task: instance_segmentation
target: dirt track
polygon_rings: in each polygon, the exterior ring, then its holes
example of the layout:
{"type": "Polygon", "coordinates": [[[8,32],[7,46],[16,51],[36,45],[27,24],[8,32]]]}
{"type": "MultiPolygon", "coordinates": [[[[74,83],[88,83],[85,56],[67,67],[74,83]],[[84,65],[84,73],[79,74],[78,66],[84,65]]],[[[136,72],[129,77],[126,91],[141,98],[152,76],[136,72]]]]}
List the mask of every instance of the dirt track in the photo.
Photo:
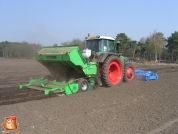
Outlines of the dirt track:
{"type": "Polygon", "coordinates": [[[27,81],[31,77],[36,77],[48,75],[48,71],[41,65],[35,61],[29,60],[8,60],[0,59],[0,116],[1,122],[3,122],[3,118],[10,115],[16,115],[20,124],[19,129],[20,133],[31,134],[43,133],[50,134],[60,133],[89,134],[87,133],[96,134],[123,134],[138,133],[143,134],[147,133],[154,134],[159,133],[174,134],[178,134],[178,66],[154,65],[144,66],[146,65],[136,65],[136,68],[155,71],[159,76],[159,80],[147,82],[134,80],[132,83],[123,83],[119,86],[114,88],[98,88],[95,90],[84,93],[80,93],[67,97],[54,97],[54,95],[45,98],[42,93],[29,90],[24,90],[20,91],[18,88],[19,84],[27,81]],[[37,99],[33,101],[28,100],[37,99]],[[23,102],[21,101],[28,101],[29,102],[23,102]]]}

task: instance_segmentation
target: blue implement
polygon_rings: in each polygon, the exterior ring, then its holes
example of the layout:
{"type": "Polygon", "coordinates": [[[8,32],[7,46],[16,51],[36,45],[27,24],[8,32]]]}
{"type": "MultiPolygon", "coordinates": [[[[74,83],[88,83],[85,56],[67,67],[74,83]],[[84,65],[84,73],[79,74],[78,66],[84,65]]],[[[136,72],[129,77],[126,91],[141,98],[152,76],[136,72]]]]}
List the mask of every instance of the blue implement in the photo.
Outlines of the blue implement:
{"type": "Polygon", "coordinates": [[[136,69],[135,72],[135,79],[147,81],[154,80],[158,80],[158,74],[155,73],[151,71],[147,71],[141,70],[136,69]]]}

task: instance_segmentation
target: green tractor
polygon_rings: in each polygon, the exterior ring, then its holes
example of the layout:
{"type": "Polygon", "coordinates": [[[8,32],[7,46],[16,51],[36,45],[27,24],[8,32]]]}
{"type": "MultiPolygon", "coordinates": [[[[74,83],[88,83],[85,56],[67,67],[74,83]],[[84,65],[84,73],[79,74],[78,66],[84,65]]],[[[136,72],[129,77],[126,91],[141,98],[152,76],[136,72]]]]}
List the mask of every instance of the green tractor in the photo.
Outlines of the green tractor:
{"type": "Polygon", "coordinates": [[[47,68],[52,75],[35,79],[30,79],[28,83],[19,85],[19,88],[22,89],[25,87],[32,89],[40,90],[44,91],[44,94],[47,95],[52,92],[55,93],[61,93],[66,95],[70,95],[79,92],[84,92],[90,90],[94,88],[96,84],[100,86],[110,87],[119,85],[122,82],[129,82],[133,80],[135,76],[135,70],[132,64],[127,61],[122,55],[119,50],[120,46],[120,42],[111,37],[103,36],[87,36],[86,39],[85,49],[80,52],[79,46],[65,46],[45,47],[43,48],[35,54],[35,59],[47,68]]]}

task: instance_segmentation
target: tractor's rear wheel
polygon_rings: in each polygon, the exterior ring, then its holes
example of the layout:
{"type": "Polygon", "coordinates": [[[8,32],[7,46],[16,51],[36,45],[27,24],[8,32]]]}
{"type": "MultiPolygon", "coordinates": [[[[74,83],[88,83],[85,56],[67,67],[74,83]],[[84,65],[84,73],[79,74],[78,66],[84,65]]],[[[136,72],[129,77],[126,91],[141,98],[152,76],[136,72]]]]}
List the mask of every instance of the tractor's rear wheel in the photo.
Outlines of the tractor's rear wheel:
{"type": "Polygon", "coordinates": [[[111,86],[115,86],[120,84],[123,79],[123,67],[122,63],[118,57],[116,56],[112,56],[114,55],[110,56],[104,61],[102,68],[102,78],[103,84],[110,87],[111,86]]]}
{"type": "Polygon", "coordinates": [[[130,64],[126,64],[124,68],[124,76],[123,81],[125,82],[129,82],[133,80],[135,76],[135,71],[134,67],[130,64]]]}
{"type": "Polygon", "coordinates": [[[89,90],[89,84],[87,80],[82,78],[82,80],[81,78],[78,82],[79,86],[79,92],[85,92],[89,90]]]}

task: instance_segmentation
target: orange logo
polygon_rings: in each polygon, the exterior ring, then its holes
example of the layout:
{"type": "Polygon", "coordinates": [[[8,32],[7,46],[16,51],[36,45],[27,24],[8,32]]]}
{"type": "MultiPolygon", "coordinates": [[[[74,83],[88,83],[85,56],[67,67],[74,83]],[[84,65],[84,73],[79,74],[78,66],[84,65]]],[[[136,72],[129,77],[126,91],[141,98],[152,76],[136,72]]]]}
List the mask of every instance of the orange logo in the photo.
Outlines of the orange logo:
{"type": "Polygon", "coordinates": [[[17,119],[16,116],[8,116],[10,117],[6,117],[5,116],[4,121],[1,125],[2,127],[3,125],[4,131],[1,132],[5,133],[9,133],[9,131],[15,131],[15,133],[16,133],[20,132],[18,130],[19,123],[17,123],[17,119]]]}

